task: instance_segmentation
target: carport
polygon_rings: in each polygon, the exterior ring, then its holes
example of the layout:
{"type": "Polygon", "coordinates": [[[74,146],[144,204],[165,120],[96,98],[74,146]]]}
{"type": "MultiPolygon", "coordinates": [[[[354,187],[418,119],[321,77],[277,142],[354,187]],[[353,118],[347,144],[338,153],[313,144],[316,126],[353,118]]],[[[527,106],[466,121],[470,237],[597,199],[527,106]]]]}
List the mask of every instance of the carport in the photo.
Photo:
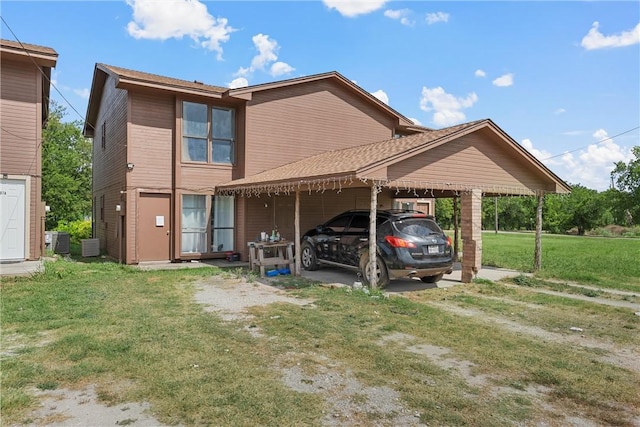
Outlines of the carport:
{"type": "MultiPolygon", "coordinates": [[[[368,188],[371,224],[369,239],[369,253],[376,252],[375,218],[381,196],[402,198],[415,197],[454,198],[455,203],[460,203],[460,216],[463,259],[461,281],[467,284],[479,270],[482,257],[482,197],[536,195],[538,202],[536,217],[536,242],[534,268],[539,268],[541,256],[542,207],[545,193],[569,193],[571,188],[488,118],[439,130],[433,130],[346,149],[330,151],[253,175],[216,186],[216,194],[247,197],[295,195],[294,213],[296,254],[300,253],[300,195],[305,192],[311,195],[332,191],[338,193],[358,188],[368,188]]],[[[300,258],[296,255],[295,274],[300,274],[300,258]]],[[[370,267],[376,269],[374,256],[370,267]]],[[[372,284],[375,288],[375,274],[372,284]]]]}

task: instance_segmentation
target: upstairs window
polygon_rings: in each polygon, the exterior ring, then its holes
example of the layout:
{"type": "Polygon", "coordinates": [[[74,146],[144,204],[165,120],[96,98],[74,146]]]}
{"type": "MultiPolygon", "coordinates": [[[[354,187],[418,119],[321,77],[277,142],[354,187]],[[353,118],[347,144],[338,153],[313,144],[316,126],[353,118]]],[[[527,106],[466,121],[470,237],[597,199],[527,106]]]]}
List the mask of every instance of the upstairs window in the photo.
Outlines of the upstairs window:
{"type": "Polygon", "coordinates": [[[235,111],[229,108],[215,107],[210,107],[204,104],[188,102],[183,102],[183,129],[182,160],[190,162],[221,163],[233,164],[234,160],[235,124],[235,111]]]}

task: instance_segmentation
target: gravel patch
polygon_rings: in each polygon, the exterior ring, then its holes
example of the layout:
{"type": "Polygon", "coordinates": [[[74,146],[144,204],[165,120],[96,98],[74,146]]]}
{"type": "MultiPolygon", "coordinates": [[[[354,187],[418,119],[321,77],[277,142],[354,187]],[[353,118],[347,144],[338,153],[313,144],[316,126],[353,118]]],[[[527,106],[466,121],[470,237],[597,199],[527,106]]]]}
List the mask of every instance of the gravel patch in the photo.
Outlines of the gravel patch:
{"type": "MultiPolygon", "coordinates": [[[[279,366],[275,367],[281,371],[284,384],[293,390],[304,393],[312,393],[321,395],[326,403],[325,415],[322,421],[322,425],[334,427],[359,425],[376,426],[425,426],[419,421],[420,414],[412,411],[403,406],[398,392],[387,386],[375,387],[365,386],[356,379],[350,370],[341,368],[336,362],[320,356],[320,362],[312,367],[313,374],[305,371],[300,362],[288,367],[279,366]]],[[[309,355],[304,355],[304,359],[308,359],[309,355]]]]}
{"type": "Polygon", "coordinates": [[[262,306],[277,302],[282,302],[305,306],[312,306],[312,301],[292,297],[284,291],[258,282],[249,283],[242,279],[222,279],[218,277],[212,277],[195,283],[196,291],[195,300],[204,306],[206,311],[217,313],[224,321],[243,320],[251,318],[246,311],[249,307],[262,306]]]}
{"type": "Polygon", "coordinates": [[[146,403],[128,403],[111,406],[106,406],[98,401],[98,397],[93,384],[81,390],[60,389],[51,391],[34,390],[34,395],[40,399],[40,407],[30,414],[31,422],[21,425],[32,427],[39,426],[58,427],[81,426],[119,426],[134,425],[138,427],[158,427],[163,425],[149,413],[150,404],[146,403]]]}

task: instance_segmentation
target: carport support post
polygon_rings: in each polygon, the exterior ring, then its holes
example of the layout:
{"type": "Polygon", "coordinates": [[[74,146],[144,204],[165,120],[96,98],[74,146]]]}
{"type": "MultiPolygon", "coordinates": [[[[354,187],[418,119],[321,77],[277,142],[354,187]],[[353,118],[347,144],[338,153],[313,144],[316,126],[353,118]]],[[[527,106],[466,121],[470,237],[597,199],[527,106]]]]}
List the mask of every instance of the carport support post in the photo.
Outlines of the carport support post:
{"type": "Polygon", "coordinates": [[[542,259],[541,237],[542,233],[542,215],[544,200],[544,193],[540,192],[537,196],[538,200],[536,212],[536,222],[535,239],[534,262],[534,271],[538,271],[541,269],[542,259]]]}
{"type": "Polygon", "coordinates": [[[463,245],[463,253],[461,281],[464,283],[470,283],[481,268],[482,250],[482,237],[481,230],[482,208],[482,191],[478,189],[474,189],[462,194],[461,199],[461,226],[463,245]]]}
{"type": "Polygon", "coordinates": [[[295,192],[294,225],[294,242],[295,256],[294,273],[297,277],[301,275],[300,243],[300,193],[298,189],[295,192]]]}
{"type": "Polygon", "coordinates": [[[379,186],[372,182],[371,191],[370,216],[369,233],[369,269],[370,285],[371,289],[377,289],[378,284],[377,281],[377,274],[375,274],[377,270],[377,261],[376,228],[377,206],[377,195],[379,191],[379,186]]]}

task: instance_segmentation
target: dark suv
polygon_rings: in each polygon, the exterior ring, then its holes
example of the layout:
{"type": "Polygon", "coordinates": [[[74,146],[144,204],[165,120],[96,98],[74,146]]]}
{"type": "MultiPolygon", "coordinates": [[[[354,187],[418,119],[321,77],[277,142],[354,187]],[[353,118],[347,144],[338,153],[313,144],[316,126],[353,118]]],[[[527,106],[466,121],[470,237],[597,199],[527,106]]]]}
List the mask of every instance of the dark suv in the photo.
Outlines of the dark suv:
{"type": "MultiPolygon", "coordinates": [[[[417,211],[395,210],[378,210],[377,215],[377,284],[382,287],[386,286],[390,279],[405,277],[419,277],[423,282],[434,283],[440,280],[444,274],[451,274],[454,257],[450,239],[437,224],[433,217],[417,211]]],[[[369,210],[351,210],[343,213],[320,225],[304,234],[301,244],[301,263],[305,270],[316,270],[322,263],[357,269],[361,272],[365,283],[371,283],[368,275],[369,251],[369,210]]]]}

